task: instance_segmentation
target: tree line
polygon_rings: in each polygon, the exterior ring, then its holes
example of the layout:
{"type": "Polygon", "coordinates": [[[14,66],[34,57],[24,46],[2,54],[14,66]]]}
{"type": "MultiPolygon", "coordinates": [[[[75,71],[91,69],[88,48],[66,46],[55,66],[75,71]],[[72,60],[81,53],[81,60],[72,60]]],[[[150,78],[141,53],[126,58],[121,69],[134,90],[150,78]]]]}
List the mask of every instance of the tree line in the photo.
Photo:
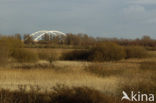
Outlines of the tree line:
{"type": "MultiPolygon", "coordinates": [[[[37,53],[28,49],[26,49],[25,45],[27,45],[26,41],[23,42],[19,34],[18,35],[10,36],[1,36],[0,39],[0,49],[1,47],[0,56],[0,61],[3,65],[8,63],[9,61],[10,60],[20,62],[35,62],[40,59],[45,59],[49,61],[50,63],[56,59],[65,60],[72,60],[91,61],[115,61],[123,59],[136,58],[143,58],[148,56],[148,54],[145,48],[144,47],[136,46],[128,46],[130,47],[120,45],[108,39],[106,40],[102,40],[96,41],[96,39],[94,38],[89,37],[86,35],[79,35],[67,34],[64,39],[68,44],[65,45],[73,45],[78,46],[78,45],[83,47],[90,46],[90,48],[80,49],[74,49],[70,52],[66,53],[62,53],[60,57],[58,57],[57,59],[56,54],[45,55],[48,53],[37,53]],[[78,35],[79,37],[79,38],[77,37],[78,35]],[[76,44],[79,43],[81,44],[76,44]],[[82,41],[81,39],[82,37],[82,41]]],[[[43,40],[37,42],[33,41],[31,42],[35,44],[37,43],[38,44],[42,43],[48,45],[52,45],[53,40],[47,40],[47,41],[43,39],[43,40]]],[[[62,39],[58,39],[63,41],[62,39]]]]}
{"type": "Polygon", "coordinates": [[[32,36],[29,35],[31,34],[24,34],[23,36],[20,34],[16,34],[13,36],[23,41],[23,42],[28,48],[30,45],[34,47],[38,47],[42,45],[45,45],[45,47],[50,47],[56,45],[65,45],[69,46],[90,47],[94,46],[98,43],[107,42],[112,42],[118,44],[122,46],[143,46],[147,48],[147,49],[156,50],[156,39],[153,39],[149,36],[143,36],[142,38],[130,39],[111,38],[97,37],[87,36],[89,35],[81,33],[75,34],[71,33],[67,33],[66,36],[61,35],[57,36],[50,36],[47,34],[44,35],[41,40],[37,41],[37,42],[33,40],[32,36]],[[34,45],[36,46],[33,46],[34,45]]]}
{"type": "Polygon", "coordinates": [[[134,39],[126,39],[112,38],[96,37],[89,36],[86,34],[78,33],[80,34],[67,33],[66,36],[54,36],[52,37],[47,34],[46,34],[41,38],[43,39],[37,42],[34,42],[32,37],[29,35],[24,35],[24,43],[27,44],[41,44],[58,45],[66,45],[81,46],[85,46],[87,47],[92,46],[97,44],[95,43],[108,42],[113,42],[123,46],[137,46],[135,45],[140,46],[149,47],[153,48],[151,47],[156,47],[156,40],[151,38],[150,36],[143,36],[143,37],[139,39],[140,38],[134,39]]]}

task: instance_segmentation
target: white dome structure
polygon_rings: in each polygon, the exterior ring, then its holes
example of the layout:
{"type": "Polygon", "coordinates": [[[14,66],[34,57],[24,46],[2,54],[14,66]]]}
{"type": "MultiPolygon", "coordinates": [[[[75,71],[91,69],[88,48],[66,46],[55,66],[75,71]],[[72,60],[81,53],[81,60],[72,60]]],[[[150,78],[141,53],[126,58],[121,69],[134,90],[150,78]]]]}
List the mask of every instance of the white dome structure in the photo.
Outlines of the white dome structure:
{"type": "Polygon", "coordinates": [[[38,31],[34,33],[33,32],[30,36],[34,39],[32,40],[37,41],[42,40],[42,39],[45,34],[49,34],[48,35],[53,37],[58,36],[65,36],[66,34],[62,32],[58,31],[53,31],[41,30],[43,31],[38,31]]]}

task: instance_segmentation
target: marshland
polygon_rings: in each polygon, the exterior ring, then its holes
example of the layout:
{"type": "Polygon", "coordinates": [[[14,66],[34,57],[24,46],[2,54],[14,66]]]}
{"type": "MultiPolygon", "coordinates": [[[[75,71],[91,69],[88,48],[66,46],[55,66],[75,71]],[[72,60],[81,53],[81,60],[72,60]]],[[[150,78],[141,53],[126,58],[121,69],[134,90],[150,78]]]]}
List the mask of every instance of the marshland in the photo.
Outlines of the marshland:
{"type": "MultiPolygon", "coordinates": [[[[156,41],[145,35],[142,39],[132,40],[128,40],[114,39],[104,38],[98,39],[84,35],[72,34],[67,34],[67,36],[61,39],[46,39],[38,42],[34,42],[31,38],[22,40],[19,35],[16,34],[15,36],[0,36],[0,49],[1,47],[0,60],[0,103],[68,103],[121,103],[122,91],[126,91],[128,94],[132,91],[144,93],[156,93],[156,52],[155,44],[156,46],[156,41]],[[87,41],[84,41],[84,38],[87,39],[87,41]]],[[[124,101],[125,103],[129,103],[129,101],[124,101]]]]}

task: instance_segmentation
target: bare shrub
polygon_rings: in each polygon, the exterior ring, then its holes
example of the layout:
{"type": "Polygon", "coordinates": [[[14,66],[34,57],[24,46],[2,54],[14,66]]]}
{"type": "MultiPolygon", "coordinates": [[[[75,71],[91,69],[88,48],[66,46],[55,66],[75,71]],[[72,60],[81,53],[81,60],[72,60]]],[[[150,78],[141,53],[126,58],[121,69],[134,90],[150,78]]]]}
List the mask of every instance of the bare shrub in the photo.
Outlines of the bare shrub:
{"type": "Polygon", "coordinates": [[[31,87],[31,90],[28,92],[26,92],[26,88],[20,87],[20,90],[18,91],[0,90],[0,103],[112,103],[112,99],[109,98],[109,97],[98,91],[87,87],[74,87],[70,88],[65,86],[58,86],[60,85],[53,87],[53,91],[47,92],[49,93],[42,93],[39,91],[40,89],[41,88],[37,88],[31,87]]]}
{"type": "Polygon", "coordinates": [[[49,63],[52,64],[52,62],[58,60],[58,55],[54,53],[51,53],[48,58],[49,63]]]}
{"type": "Polygon", "coordinates": [[[44,60],[50,61],[49,62],[50,64],[54,61],[58,60],[60,58],[58,54],[56,53],[51,53],[43,52],[44,51],[38,53],[39,59],[44,60]]]}
{"type": "Polygon", "coordinates": [[[33,88],[31,89],[34,89],[29,92],[26,92],[25,88],[18,88],[21,90],[17,91],[1,90],[0,89],[0,94],[1,100],[0,98],[0,103],[49,103],[49,101],[50,101],[48,97],[49,97],[47,94],[39,93],[39,91],[33,88]]]}
{"type": "Polygon", "coordinates": [[[114,61],[119,60],[125,58],[125,52],[123,48],[123,47],[120,46],[114,43],[108,42],[103,43],[97,44],[97,46],[92,48],[90,52],[90,54],[89,59],[93,61],[114,61]]]}
{"type": "Polygon", "coordinates": [[[38,56],[35,52],[27,50],[28,49],[19,48],[21,49],[16,49],[12,52],[11,56],[17,60],[19,62],[36,62],[38,60],[38,56]]]}
{"type": "Polygon", "coordinates": [[[7,64],[9,58],[11,53],[18,48],[21,48],[23,45],[21,41],[21,40],[16,37],[11,37],[1,36],[0,39],[0,50],[1,48],[0,53],[0,65],[4,65],[7,64]]]}
{"type": "Polygon", "coordinates": [[[0,43],[0,50],[1,48],[0,53],[0,66],[5,66],[3,65],[7,64],[8,60],[8,56],[9,52],[8,48],[2,45],[2,43],[0,43]]]}
{"type": "Polygon", "coordinates": [[[145,48],[144,47],[136,46],[130,46],[125,48],[126,54],[126,58],[143,58],[148,56],[148,54],[145,48]]]}
{"type": "Polygon", "coordinates": [[[52,103],[112,103],[109,101],[111,101],[108,97],[96,90],[86,87],[74,87],[70,88],[65,86],[58,86],[54,88],[54,93],[52,95],[52,103]]]}

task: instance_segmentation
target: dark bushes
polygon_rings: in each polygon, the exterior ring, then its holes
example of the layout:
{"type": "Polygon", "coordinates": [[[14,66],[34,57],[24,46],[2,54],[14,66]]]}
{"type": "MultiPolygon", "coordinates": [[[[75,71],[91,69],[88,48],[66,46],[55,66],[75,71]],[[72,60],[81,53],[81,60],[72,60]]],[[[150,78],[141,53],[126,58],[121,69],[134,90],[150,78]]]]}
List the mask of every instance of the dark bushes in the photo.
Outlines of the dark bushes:
{"type": "Polygon", "coordinates": [[[8,90],[2,90],[1,89],[0,94],[1,100],[0,98],[0,103],[50,103],[47,98],[48,98],[48,95],[39,93],[40,92],[36,91],[28,93],[24,91],[16,91],[12,92],[8,90]]]}
{"type": "Polygon", "coordinates": [[[0,66],[5,66],[3,65],[7,64],[8,60],[8,56],[9,52],[8,48],[4,46],[0,43],[0,50],[1,48],[0,53],[0,66]]]}
{"type": "Polygon", "coordinates": [[[83,60],[98,61],[114,61],[122,59],[125,57],[125,53],[123,47],[120,46],[114,43],[101,43],[103,44],[99,44],[88,50],[79,50],[75,51],[77,50],[71,52],[64,55],[64,58],[68,60],[83,60]]]}
{"type": "Polygon", "coordinates": [[[36,61],[38,57],[36,56],[38,55],[33,52],[28,50],[27,50],[23,48],[23,43],[20,39],[15,36],[3,36],[1,37],[0,38],[0,47],[1,49],[0,54],[0,58],[1,64],[6,64],[8,61],[8,59],[13,58],[15,59],[19,62],[32,62],[36,61]]]}
{"type": "Polygon", "coordinates": [[[65,53],[62,58],[66,60],[88,60],[89,55],[90,55],[88,50],[75,50],[68,53],[65,53]]]}
{"type": "Polygon", "coordinates": [[[20,49],[16,49],[12,52],[11,56],[19,62],[34,62],[38,60],[38,56],[35,52],[27,50],[28,49],[18,48],[20,49]]]}
{"type": "Polygon", "coordinates": [[[0,39],[0,50],[1,48],[0,53],[0,65],[4,65],[8,63],[8,59],[9,59],[11,53],[18,48],[21,48],[23,44],[22,43],[19,39],[15,37],[11,37],[1,36],[0,39]]]}
{"type": "Polygon", "coordinates": [[[127,47],[125,48],[126,54],[126,58],[143,58],[148,56],[148,54],[145,48],[144,47],[136,46],[129,46],[131,47],[127,47]]]}
{"type": "Polygon", "coordinates": [[[0,90],[0,103],[112,103],[110,98],[107,96],[106,96],[100,92],[96,90],[88,88],[89,87],[76,87],[70,88],[65,86],[61,86],[59,85],[55,87],[54,87],[52,92],[46,93],[41,93],[40,94],[39,89],[29,91],[31,92],[26,92],[25,89],[20,89],[20,91],[16,91],[12,92],[7,90],[0,90]]]}
{"type": "Polygon", "coordinates": [[[110,101],[108,97],[101,93],[96,90],[85,87],[75,87],[71,88],[62,86],[59,86],[53,89],[55,90],[54,93],[52,95],[52,103],[110,103],[110,101]]]}
{"type": "Polygon", "coordinates": [[[121,46],[111,42],[107,42],[103,43],[100,43],[88,50],[76,50],[69,53],[64,54],[63,59],[68,60],[82,60],[97,61],[101,61],[99,62],[106,61],[115,61],[123,59],[136,58],[143,58],[148,56],[147,50],[146,49],[142,47],[136,46],[125,47],[125,48],[121,46]]]}
{"type": "Polygon", "coordinates": [[[120,60],[124,58],[125,58],[125,53],[123,47],[120,46],[114,43],[108,42],[104,43],[102,43],[97,45],[97,46],[92,48],[90,51],[89,60],[94,61],[113,61],[120,60]]]}

